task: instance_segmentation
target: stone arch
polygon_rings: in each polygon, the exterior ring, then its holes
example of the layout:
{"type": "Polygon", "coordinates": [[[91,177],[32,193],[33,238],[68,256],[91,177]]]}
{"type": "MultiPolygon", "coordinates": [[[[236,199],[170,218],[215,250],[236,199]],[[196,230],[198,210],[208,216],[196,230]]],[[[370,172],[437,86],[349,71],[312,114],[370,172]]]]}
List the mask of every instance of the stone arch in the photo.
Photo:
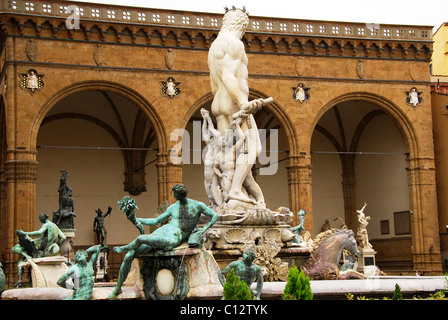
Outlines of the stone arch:
{"type": "Polygon", "coordinates": [[[167,142],[166,133],[161,119],[154,108],[152,106],[144,97],[132,89],[117,83],[102,81],[86,81],[76,83],[60,90],[49,99],[42,107],[35,118],[31,128],[29,139],[29,144],[32,150],[36,150],[37,137],[39,129],[47,113],[59,102],[70,95],[84,91],[101,90],[105,90],[119,94],[127,98],[140,108],[147,116],[154,128],[156,135],[159,148],[159,153],[165,153],[167,149],[167,142]]]}
{"type": "MultiPolygon", "coordinates": [[[[350,92],[339,96],[326,103],[316,115],[308,132],[310,138],[308,149],[310,150],[312,135],[317,126],[318,122],[326,112],[339,104],[356,100],[371,103],[378,107],[394,121],[397,128],[401,134],[406,152],[406,166],[411,228],[412,258],[413,270],[426,270],[431,273],[441,267],[438,261],[439,235],[433,231],[437,226],[437,207],[435,177],[435,167],[434,154],[425,150],[421,144],[425,143],[406,112],[392,101],[375,93],[365,92],[350,92]]],[[[378,113],[371,113],[364,121],[368,121],[370,117],[374,117],[378,113]]],[[[350,212],[354,213],[352,205],[350,212]]],[[[355,146],[350,146],[351,151],[355,146]]]]}
{"type": "Polygon", "coordinates": [[[418,139],[412,122],[404,112],[394,103],[386,98],[376,94],[368,92],[350,92],[337,97],[327,103],[316,115],[309,129],[308,136],[311,138],[318,122],[325,113],[336,105],[340,103],[355,100],[360,100],[372,103],[378,106],[391,116],[396,123],[403,137],[404,142],[409,153],[409,157],[412,158],[418,156],[419,152],[418,139]]]}

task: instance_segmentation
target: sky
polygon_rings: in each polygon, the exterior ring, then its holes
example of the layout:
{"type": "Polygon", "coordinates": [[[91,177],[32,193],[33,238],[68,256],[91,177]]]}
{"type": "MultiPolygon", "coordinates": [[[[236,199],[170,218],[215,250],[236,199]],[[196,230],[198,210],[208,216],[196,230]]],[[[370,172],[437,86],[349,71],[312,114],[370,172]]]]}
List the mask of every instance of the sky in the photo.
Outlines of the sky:
{"type": "Polygon", "coordinates": [[[190,11],[216,13],[224,13],[224,7],[230,7],[234,5],[240,8],[244,5],[251,16],[290,18],[312,20],[389,24],[433,26],[435,32],[441,24],[448,21],[448,0],[432,0],[428,1],[414,0],[375,0],[371,1],[359,0],[316,0],[312,1],[294,0],[277,0],[273,1],[259,0],[141,0],[127,1],[123,0],[75,0],[81,2],[99,3],[147,8],[170,9],[185,11],[190,11]]]}

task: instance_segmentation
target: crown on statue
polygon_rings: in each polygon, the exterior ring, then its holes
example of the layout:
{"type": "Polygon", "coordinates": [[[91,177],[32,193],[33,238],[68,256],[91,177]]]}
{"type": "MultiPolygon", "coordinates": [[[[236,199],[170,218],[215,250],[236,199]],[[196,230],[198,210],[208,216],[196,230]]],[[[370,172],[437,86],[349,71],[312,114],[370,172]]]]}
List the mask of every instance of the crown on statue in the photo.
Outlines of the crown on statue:
{"type": "Polygon", "coordinates": [[[237,8],[234,6],[233,5],[231,9],[227,8],[229,7],[224,7],[225,11],[226,14],[229,11],[241,10],[242,11],[248,15],[249,15],[249,12],[246,11],[246,7],[244,6],[243,5],[242,9],[237,8]]]}

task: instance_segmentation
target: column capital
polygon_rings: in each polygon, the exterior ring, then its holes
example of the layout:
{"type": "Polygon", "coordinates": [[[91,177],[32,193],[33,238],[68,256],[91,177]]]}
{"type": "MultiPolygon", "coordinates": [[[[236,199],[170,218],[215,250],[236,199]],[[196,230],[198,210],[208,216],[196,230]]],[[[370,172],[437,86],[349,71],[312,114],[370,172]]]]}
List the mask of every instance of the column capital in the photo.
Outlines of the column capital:
{"type": "Polygon", "coordinates": [[[286,166],[288,179],[288,184],[311,184],[312,168],[311,161],[311,157],[304,155],[289,155],[290,164],[286,166]]]}
{"type": "Polygon", "coordinates": [[[9,160],[5,162],[5,178],[6,182],[30,182],[35,183],[37,180],[37,174],[38,162],[31,160],[9,160]]]}

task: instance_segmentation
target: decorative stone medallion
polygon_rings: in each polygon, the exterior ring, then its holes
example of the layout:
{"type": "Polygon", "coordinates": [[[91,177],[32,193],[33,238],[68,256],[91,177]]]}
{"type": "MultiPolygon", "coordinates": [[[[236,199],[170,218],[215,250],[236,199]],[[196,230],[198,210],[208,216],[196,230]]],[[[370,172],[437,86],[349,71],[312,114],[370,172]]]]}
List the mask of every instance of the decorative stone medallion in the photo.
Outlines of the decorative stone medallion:
{"type": "Polygon", "coordinates": [[[406,102],[407,104],[412,106],[415,108],[416,106],[421,104],[423,100],[421,97],[422,92],[419,92],[417,88],[416,87],[412,87],[409,91],[406,91],[406,102]]]}
{"type": "Polygon", "coordinates": [[[180,84],[180,82],[176,82],[174,78],[173,77],[169,77],[166,81],[160,81],[161,87],[162,85],[161,93],[162,95],[171,99],[177,96],[181,93],[180,84]]]}
{"type": "Polygon", "coordinates": [[[305,86],[303,83],[297,83],[299,84],[295,87],[292,87],[293,94],[292,95],[293,100],[302,103],[309,100],[309,92],[310,88],[306,87],[305,86]]]}
{"type": "Polygon", "coordinates": [[[43,76],[33,69],[31,69],[26,73],[22,73],[18,75],[21,77],[20,83],[20,87],[25,90],[28,90],[33,95],[35,91],[40,90],[44,87],[43,76]]]}

